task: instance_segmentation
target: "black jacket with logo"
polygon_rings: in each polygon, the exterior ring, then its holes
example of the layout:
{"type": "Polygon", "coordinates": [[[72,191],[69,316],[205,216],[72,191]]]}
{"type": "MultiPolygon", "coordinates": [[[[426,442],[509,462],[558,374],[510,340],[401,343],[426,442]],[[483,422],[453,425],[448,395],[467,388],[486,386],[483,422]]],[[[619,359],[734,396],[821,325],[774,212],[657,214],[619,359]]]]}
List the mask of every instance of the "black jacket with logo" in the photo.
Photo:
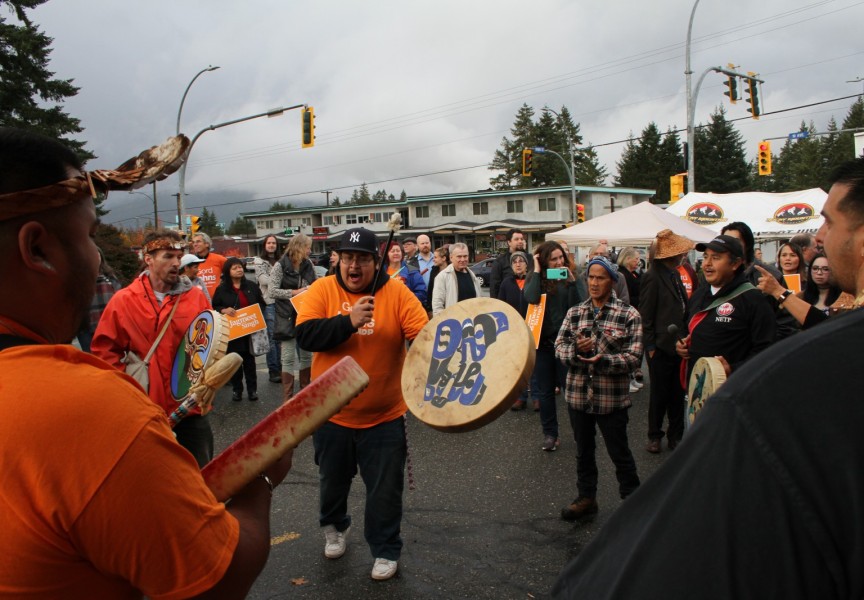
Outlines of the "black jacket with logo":
{"type": "MultiPolygon", "coordinates": [[[[723,356],[730,366],[733,372],[747,360],[772,344],[775,340],[776,322],[773,313],[758,289],[751,289],[740,294],[728,301],[710,310],[692,332],[690,347],[690,370],[700,357],[723,356]]],[[[722,288],[714,296],[710,285],[700,286],[691,298],[688,311],[690,320],[703,309],[711,305],[715,299],[728,294],[747,281],[744,274],[740,271],[731,282],[722,288]]]]}

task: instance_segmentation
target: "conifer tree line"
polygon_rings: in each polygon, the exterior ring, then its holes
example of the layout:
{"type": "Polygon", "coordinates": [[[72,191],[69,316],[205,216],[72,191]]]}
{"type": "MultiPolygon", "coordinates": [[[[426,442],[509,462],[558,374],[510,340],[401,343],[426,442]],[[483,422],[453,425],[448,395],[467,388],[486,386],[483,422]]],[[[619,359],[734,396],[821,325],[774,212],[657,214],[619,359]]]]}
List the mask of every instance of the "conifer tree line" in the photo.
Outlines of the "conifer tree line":
{"type": "MultiPolygon", "coordinates": [[[[729,193],[752,191],[785,192],[827,186],[830,174],[839,164],[854,157],[854,134],[847,129],[864,128],[864,98],[860,97],[849,109],[841,127],[832,116],[825,135],[793,140],[776,140],[772,142],[773,172],[771,176],[759,176],[756,164],[756,149],[747,147],[741,134],[726,117],[724,107],[717,107],[706,124],[696,126],[695,137],[696,192],[729,193]]],[[[503,138],[489,168],[499,174],[489,179],[494,189],[499,190],[570,185],[568,169],[556,156],[548,154],[534,155],[532,176],[522,177],[522,149],[540,146],[556,151],[569,161],[570,155],[565,131],[570,131],[574,149],[577,185],[606,185],[607,173],[590,147],[584,147],[578,123],[573,123],[566,106],[557,111],[561,116],[555,118],[544,109],[536,120],[533,108],[524,103],[517,112],[511,131],[512,138],[503,138]]],[[[617,173],[608,185],[656,190],[654,203],[668,203],[670,198],[669,177],[685,171],[684,145],[673,125],[663,133],[653,120],[636,137],[631,133],[616,164],[617,173]]],[[[799,131],[816,134],[815,124],[802,122],[799,131]]]]}

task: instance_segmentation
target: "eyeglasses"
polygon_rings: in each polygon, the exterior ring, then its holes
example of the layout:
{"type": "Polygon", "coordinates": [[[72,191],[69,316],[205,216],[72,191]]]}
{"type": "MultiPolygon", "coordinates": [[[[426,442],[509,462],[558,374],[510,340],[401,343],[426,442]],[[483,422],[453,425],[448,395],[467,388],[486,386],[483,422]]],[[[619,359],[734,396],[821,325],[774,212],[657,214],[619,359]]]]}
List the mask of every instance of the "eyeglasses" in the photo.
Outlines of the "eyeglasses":
{"type": "Polygon", "coordinates": [[[820,273],[822,272],[826,273],[830,273],[831,271],[830,267],[827,266],[823,267],[817,266],[813,266],[815,267],[811,267],[811,271],[814,272],[820,273]]]}
{"type": "Polygon", "coordinates": [[[358,255],[340,255],[340,262],[344,265],[348,266],[355,263],[361,266],[367,266],[373,263],[374,259],[373,255],[367,254],[362,254],[358,255]]]}

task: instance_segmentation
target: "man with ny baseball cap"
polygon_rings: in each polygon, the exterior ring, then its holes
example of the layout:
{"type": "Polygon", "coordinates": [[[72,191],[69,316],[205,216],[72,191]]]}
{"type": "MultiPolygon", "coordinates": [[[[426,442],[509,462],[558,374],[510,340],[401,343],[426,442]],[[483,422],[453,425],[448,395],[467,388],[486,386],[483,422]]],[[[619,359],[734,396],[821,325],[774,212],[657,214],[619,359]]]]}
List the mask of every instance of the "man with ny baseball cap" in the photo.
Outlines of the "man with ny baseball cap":
{"type": "Polygon", "coordinates": [[[407,451],[404,415],[407,411],[398,377],[393,376],[394,369],[400,370],[406,355],[406,340],[413,340],[428,321],[425,309],[407,286],[388,277],[375,284],[376,267],[380,262],[376,235],[363,227],[346,230],[337,251],[340,257],[335,276],[316,279],[305,294],[296,319],[296,336],[300,347],[313,352],[312,377],[318,376],[346,355],[353,357],[370,377],[368,388],[314,433],[315,462],[319,467],[319,521],[325,537],[324,557],[338,560],[346,551],[351,519],[348,509],[348,496],[354,475],[359,472],[366,486],[364,533],[374,561],[371,577],[377,580],[389,579],[396,573],[402,548],[401,527],[404,472],[407,451]]]}
{"type": "Polygon", "coordinates": [[[720,361],[727,376],[747,360],[774,342],[776,324],[773,313],[756,288],[746,280],[744,273],[745,252],[739,240],[727,235],[719,235],[709,242],[696,244],[696,250],[704,253],[702,269],[707,285],[699,287],[690,300],[688,309],[689,321],[688,325],[689,335],[676,343],[676,351],[685,362],[682,371],[682,386],[686,390],[694,363],[701,357],[715,357],[720,361]]]}

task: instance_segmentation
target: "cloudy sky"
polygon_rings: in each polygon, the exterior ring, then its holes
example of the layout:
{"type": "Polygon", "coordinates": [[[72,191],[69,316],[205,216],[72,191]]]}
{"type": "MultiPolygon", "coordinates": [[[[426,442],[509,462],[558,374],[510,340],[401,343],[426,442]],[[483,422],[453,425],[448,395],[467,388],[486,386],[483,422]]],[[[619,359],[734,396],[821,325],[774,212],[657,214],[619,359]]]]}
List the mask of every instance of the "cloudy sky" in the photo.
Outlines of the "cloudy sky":
{"type": "MultiPolygon", "coordinates": [[[[110,168],[174,133],[180,100],[187,84],[201,68],[217,64],[221,69],[201,75],[191,89],[183,110],[181,130],[191,137],[208,126],[289,105],[308,104],[316,108],[317,145],[301,151],[299,110],[271,119],[264,118],[205,133],[193,147],[185,183],[190,213],[208,205],[226,223],[238,213],[267,209],[273,201],[323,204],[325,189],[345,200],[364,181],[372,191],[417,195],[485,189],[491,173],[485,168],[523,102],[535,108],[567,106],[580,125],[586,143],[598,145],[624,140],[653,120],[662,128],[686,126],[684,41],[693,0],[610,0],[605,2],[568,0],[298,1],[150,0],[146,1],[52,0],[29,14],[54,41],[51,67],[59,78],[71,78],[82,89],[64,108],[82,121],[89,149],[98,155],[90,168],[110,168]]],[[[694,19],[692,51],[694,82],[707,67],[733,62],[742,71],[757,71],[763,79],[763,111],[770,112],[861,93],[864,65],[860,26],[864,19],[864,0],[764,0],[760,2],[701,0],[694,19]]],[[[832,115],[842,122],[852,99],[737,122],[754,156],[757,140],[795,132],[803,119],[822,129],[832,115]]],[[[724,102],[730,119],[748,116],[745,103],[725,103],[723,76],[710,74],[697,97],[696,121],[706,121],[713,108],[724,102]]],[[[109,198],[107,222],[135,227],[135,217],[152,215],[152,206],[145,196],[116,193],[109,198]]],[[[177,176],[159,184],[160,217],[170,218],[177,176]]],[[[613,175],[623,144],[598,146],[599,157],[613,175]]]]}

